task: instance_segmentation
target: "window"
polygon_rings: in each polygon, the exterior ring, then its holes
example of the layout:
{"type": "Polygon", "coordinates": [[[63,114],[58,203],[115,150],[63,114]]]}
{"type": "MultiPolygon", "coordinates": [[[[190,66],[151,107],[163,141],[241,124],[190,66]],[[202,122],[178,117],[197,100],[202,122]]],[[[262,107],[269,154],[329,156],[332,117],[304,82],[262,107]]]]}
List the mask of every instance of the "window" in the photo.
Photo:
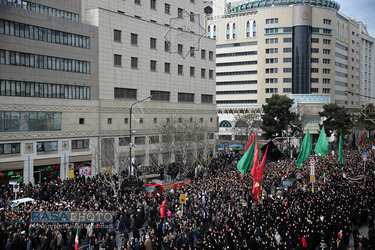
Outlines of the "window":
{"type": "Polygon", "coordinates": [[[128,146],[130,143],[130,138],[128,137],[120,137],[119,140],[119,146],[128,146]]]}
{"type": "Polygon", "coordinates": [[[311,88],[310,91],[312,93],[318,93],[318,88],[311,88]]]}
{"type": "Polygon", "coordinates": [[[265,32],[267,34],[271,34],[278,33],[278,28],[268,28],[270,29],[266,29],[265,32]]]}
{"type": "Polygon", "coordinates": [[[205,76],[206,72],[206,69],[203,69],[202,67],[201,72],[201,78],[206,78],[206,74],[205,76]]]}
{"type": "Polygon", "coordinates": [[[112,124],[112,118],[108,118],[107,121],[108,124],[112,124]]]}
{"type": "Polygon", "coordinates": [[[124,118],[124,124],[128,124],[129,118],[124,118]]]}
{"type": "Polygon", "coordinates": [[[132,57],[131,58],[131,68],[136,69],[138,68],[138,58],[132,57]]]}
{"type": "Polygon", "coordinates": [[[292,48],[283,48],[283,53],[291,53],[292,52],[292,48]]]}
{"type": "Polygon", "coordinates": [[[271,44],[278,43],[278,38],[274,38],[270,39],[266,39],[266,44],[271,44]]]}
{"type": "Polygon", "coordinates": [[[213,77],[214,73],[213,75],[213,70],[209,70],[209,79],[214,79],[213,77]]]}
{"type": "Polygon", "coordinates": [[[213,96],[211,95],[206,95],[202,94],[201,97],[201,103],[212,103],[213,101],[213,96]]]}
{"type": "Polygon", "coordinates": [[[319,38],[311,38],[311,43],[319,43],[319,38]]]}
{"type": "Polygon", "coordinates": [[[190,21],[193,22],[195,21],[195,16],[193,12],[190,12],[190,21]]]}
{"type": "Polygon", "coordinates": [[[178,93],[178,102],[194,102],[194,94],[186,93],[178,93]]]}
{"type": "Polygon", "coordinates": [[[311,53],[319,53],[319,48],[311,48],[311,53]]]}
{"type": "Polygon", "coordinates": [[[170,14],[170,4],[165,3],[165,12],[166,14],[170,14]]]}
{"type": "Polygon", "coordinates": [[[278,83],[278,78],[266,78],[266,83],[278,83]]]}
{"type": "Polygon", "coordinates": [[[136,34],[131,33],[131,45],[137,45],[138,41],[138,35],[136,34]]]}
{"type": "Polygon", "coordinates": [[[292,38],[283,38],[283,42],[286,43],[292,43],[292,38]]]}
{"type": "Polygon", "coordinates": [[[314,28],[313,26],[312,31],[312,33],[319,33],[319,28],[314,28]]]}
{"type": "Polygon", "coordinates": [[[156,49],[156,38],[150,38],[150,48],[152,49],[156,49]]]}
{"type": "Polygon", "coordinates": [[[195,57],[195,47],[190,47],[190,57],[195,57]]]}
{"type": "Polygon", "coordinates": [[[209,60],[212,61],[213,61],[214,56],[214,52],[213,51],[209,51],[209,60]]]}
{"type": "Polygon", "coordinates": [[[178,16],[179,18],[183,18],[183,9],[179,8],[178,9],[178,16]]]}
{"type": "Polygon", "coordinates": [[[190,67],[190,76],[193,77],[195,76],[195,67],[190,67]]]}
{"type": "Polygon", "coordinates": [[[154,10],[156,9],[156,0],[150,0],[150,8],[154,10]]]}
{"type": "Polygon", "coordinates": [[[183,75],[183,65],[178,65],[178,75],[183,75]]]}
{"type": "Polygon", "coordinates": [[[121,66],[121,64],[122,56],[120,55],[115,54],[114,57],[114,65],[117,66],[121,66]]]}
{"type": "Polygon", "coordinates": [[[267,58],[266,60],[265,58],[266,64],[274,63],[278,63],[278,58],[267,58]]]}
{"type": "Polygon", "coordinates": [[[323,49],[323,54],[330,54],[330,49],[323,49]]]}
{"type": "Polygon", "coordinates": [[[278,23],[278,18],[274,18],[270,19],[266,19],[266,24],[269,24],[278,23]]]}
{"type": "Polygon", "coordinates": [[[327,29],[323,29],[323,33],[326,34],[331,34],[331,31],[333,30],[327,29]]]}
{"type": "Polygon", "coordinates": [[[266,93],[278,93],[278,89],[276,88],[266,88],[266,93]]]}
{"type": "Polygon", "coordinates": [[[152,96],[151,100],[154,101],[170,101],[170,92],[160,91],[151,90],[151,94],[152,96]]]}
{"type": "Polygon", "coordinates": [[[317,68],[311,68],[311,73],[319,73],[319,69],[317,68]]]}
{"type": "Polygon", "coordinates": [[[330,83],[330,79],[325,79],[324,77],[323,82],[325,84],[329,84],[330,83]]]}
{"type": "Polygon", "coordinates": [[[330,44],[331,40],[327,39],[323,39],[323,44],[330,44]]]}
{"type": "Polygon", "coordinates": [[[311,58],[311,63],[319,63],[319,58],[311,58]]]}
{"type": "Polygon", "coordinates": [[[285,27],[287,28],[283,28],[283,32],[286,33],[292,33],[292,27],[285,27]]]}
{"type": "Polygon", "coordinates": [[[331,25],[329,24],[331,24],[331,20],[327,19],[323,19],[323,24],[331,25]]]}
{"type": "Polygon", "coordinates": [[[246,37],[248,38],[252,37],[256,37],[256,21],[251,19],[252,20],[248,20],[246,24],[246,37]]]}
{"type": "Polygon", "coordinates": [[[202,48],[201,53],[201,59],[206,59],[206,50],[203,50],[202,48]]]}
{"type": "Polygon", "coordinates": [[[278,48],[272,48],[270,49],[266,49],[266,54],[278,53],[278,48]]]}
{"type": "Polygon", "coordinates": [[[121,42],[121,30],[116,30],[115,28],[114,33],[114,41],[119,42],[121,42]]]}
{"type": "Polygon", "coordinates": [[[283,73],[291,73],[292,72],[292,68],[283,68],[283,73]]]}
{"type": "Polygon", "coordinates": [[[178,44],[178,52],[179,54],[183,54],[183,45],[182,44],[178,44]]]}
{"type": "MultiPolygon", "coordinates": [[[[159,136],[150,136],[149,139],[149,143],[152,144],[158,144],[159,142],[159,136]]],[[[156,117],[155,119],[157,119],[156,117]]]]}
{"type": "Polygon", "coordinates": [[[285,63],[289,63],[292,62],[292,58],[283,58],[283,62],[285,63]]]}
{"type": "Polygon", "coordinates": [[[165,73],[170,73],[170,63],[165,63],[165,73]]]}
{"type": "Polygon", "coordinates": [[[135,0],[134,3],[140,5],[141,1],[142,0],[135,0]]]}
{"type": "MultiPolygon", "coordinates": [[[[36,147],[37,145],[37,152],[45,152],[58,151],[58,142],[56,141],[45,141],[43,142],[37,142],[36,147]]],[[[77,140],[72,141],[72,149],[76,149],[77,149],[77,140]],[[76,146],[73,148],[73,143],[76,146]]],[[[80,141],[80,148],[82,148],[83,144],[82,140],[78,140],[80,141]]],[[[19,149],[18,151],[17,153],[19,153],[19,149]]],[[[4,149],[5,151],[5,146],[4,149]]],[[[17,152],[13,152],[15,153],[17,152]]],[[[13,151],[13,148],[12,149],[13,151]]]]}
{"type": "Polygon", "coordinates": [[[319,79],[317,78],[311,78],[310,81],[312,83],[319,83],[319,79]]]}
{"type": "Polygon", "coordinates": [[[323,59],[323,64],[330,64],[330,59],[323,59]]]}
{"type": "Polygon", "coordinates": [[[292,92],[292,88],[283,88],[283,93],[291,93],[292,92]]]}
{"type": "Polygon", "coordinates": [[[136,99],[137,91],[136,89],[119,88],[115,88],[114,91],[115,99],[136,99]]]}
{"type": "Polygon", "coordinates": [[[266,73],[278,73],[278,69],[276,68],[268,68],[264,71],[266,71],[266,73]]]}
{"type": "Polygon", "coordinates": [[[323,69],[323,74],[330,74],[330,69],[323,69]]]}
{"type": "Polygon", "coordinates": [[[323,88],[323,93],[330,93],[330,89],[328,88],[323,88]]]}
{"type": "Polygon", "coordinates": [[[143,120],[144,122],[143,118],[140,118],[139,121],[140,124],[143,124],[143,120]]]}
{"type": "Polygon", "coordinates": [[[165,52],[170,52],[170,46],[169,42],[165,41],[164,42],[164,48],[165,52]]]}
{"type": "Polygon", "coordinates": [[[292,82],[292,78],[283,78],[283,83],[291,83],[292,82]]]}
{"type": "Polygon", "coordinates": [[[135,144],[138,145],[144,145],[145,143],[145,136],[138,136],[140,137],[135,137],[135,144]]]}
{"type": "Polygon", "coordinates": [[[150,60],[150,71],[156,71],[156,64],[157,62],[153,60],[150,60]]]}

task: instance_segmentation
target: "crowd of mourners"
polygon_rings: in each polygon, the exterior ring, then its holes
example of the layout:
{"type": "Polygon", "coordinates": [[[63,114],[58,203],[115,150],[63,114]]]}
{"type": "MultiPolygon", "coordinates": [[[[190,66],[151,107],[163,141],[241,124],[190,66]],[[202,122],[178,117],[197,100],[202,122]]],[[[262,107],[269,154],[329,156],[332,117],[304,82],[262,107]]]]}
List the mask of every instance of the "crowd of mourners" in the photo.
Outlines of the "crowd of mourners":
{"type": "MultiPolygon", "coordinates": [[[[239,153],[222,154],[212,160],[200,174],[195,175],[194,165],[190,166],[190,172],[186,175],[192,179],[191,184],[148,197],[142,189],[127,189],[122,186],[114,192],[107,180],[112,179],[116,183],[121,179],[124,183],[135,180],[136,177],[124,172],[122,178],[117,175],[109,176],[100,175],[90,178],[79,177],[74,179],[56,182],[21,185],[19,195],[35,199],[34,204],[0,210],[0,222],[14,222],[0,224],[0,249],[74,249],[76,233],[78,227],[80,246],[90,245],[90,249],[164,249],[328,249],[375,249],[374,227],[375,205],[375,166],[374,151],[368,144],[361,151],[344,148],[345,160],[345,167],[339,163],[337,150],[332,150],[321,160],[315,162],[315,172],[316,180],[313,193],[310,181],[310,163],[307,159],[301,169],[295,165],[295,160],[287,157],[276,162],[266,162],[262,182],[261,200],[256,204],[252,193],[253,179],[249,171],[242,181],[236,165],[241,156],[239,153]],[[114,211],[115,218],[112,226],[100,224],[48,224],[20,223],[30,221],[30,211],[114,211]],[[166,200],[165,218],[161,218],[160,206],[166,200]],[[368,156],[365,170],[361,152],[367,152],[368,156]],[[180,202],[180,194],[186,194],[186,203],[182,206],[180,202]],[[286,190],[282,184],[287,179],[293,180],[286,190]],[[360,226],[366,226],[366,235],[361,235],[359,231],[360,226]],[[354,240],[353,246],[349,248],[349,240],[352,235],[354,240]]],[[[175,178],[180,167],[177,163],[155,169],[156,173],[165,173],[164,178],[175,178]]],[[[0,206],[4,205],[14,197],[11,185],[4,185],[0,191],[0,206]]]]}

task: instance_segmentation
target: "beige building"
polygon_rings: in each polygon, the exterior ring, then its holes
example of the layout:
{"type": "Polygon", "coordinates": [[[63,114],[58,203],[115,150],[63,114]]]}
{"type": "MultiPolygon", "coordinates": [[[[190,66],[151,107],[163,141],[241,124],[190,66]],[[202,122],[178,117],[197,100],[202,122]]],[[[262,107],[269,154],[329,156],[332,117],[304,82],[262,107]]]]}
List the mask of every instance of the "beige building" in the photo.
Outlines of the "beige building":
{"type": "Polygon", "coordinates": [[[236,126],[233,121],[236,114],[241,113],[261,113],[261,106],[275,93],[288,96],[295,100],[294,110],[300,113],[305,132],[308,128],[312,134],[317,134],[320,118],[316,112],[326,103],[334,103],[351,108],[359,108],[371,99],[360,95],[375,97],[374,79],[370,76],[374,71],[374,38],[370,36],[361,22],[357,22],[352,18],[348,18],[338,11],[340,6],[337,2],[306,1],[298,0],[293,2],[284,0],[276,1],[244,1],[228,3],[224,0],[216,0],[211,2],[213,12],[206,17],[207,35],[217,41],[216,50],[217,75],[216,79],[217,95],[217,105],[220,126],[219,131],[219,138],[228,140],[235,139],[232,128],[236,126]],[[347,94],[348,91],[356,94],[347,94]]]}
{"type": "Polygon", "coordinates": [[[182,153],[191,161],[206,157],[198,147],[190,147],[187,152],[160,152],[161,137],[158,128],[163,122],[174,117],[197,120],[208,129],[204,137],[206,143],[212,145],[216,128],[215,79],[215,41],[204,36],[199,27],[204,9],[190,1],[182,6],[177,0],[164,3],[153,1],[119,1],[104,4],[100,1],[66,1],[62,3],[48,1],[8,3],[4,1],[0,3],[0,153],[0,182],[13,181],[36,182],[70,178],[85,171],[94,175],[103,170],[106,159],[111,159],[116,171],[124,169],[129,165],[130,145],[135,163],[147,166],[183,160],[182,153]],[[133,130],[131,143],[129,137],[131,121],[133,130]],[[132,119],[129,113],[131,105],[133,109],[132,119]]]}

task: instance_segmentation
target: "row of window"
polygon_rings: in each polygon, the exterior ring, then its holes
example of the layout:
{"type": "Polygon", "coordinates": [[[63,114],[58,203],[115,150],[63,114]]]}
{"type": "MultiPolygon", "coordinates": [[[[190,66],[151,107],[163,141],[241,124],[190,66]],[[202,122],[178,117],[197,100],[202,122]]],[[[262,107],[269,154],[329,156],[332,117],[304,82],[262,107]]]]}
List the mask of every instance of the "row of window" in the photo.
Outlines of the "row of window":
{"type": "Polygon", "coordinates": [[[239,52],[223,53],[217,54],[216,57],[227,57],[240,56],[253,55],[257,55],[257,51],[247,51],[243,52],[239,52]]]}
{"type": "Polygon", "coordinates": [[[253,103],[257,103],[257,100],[219,100],[215,102],[218,104],[238,104],[253,103]]]}
{"type": "Polygon", "coordinates": [[[70,20],[78,22],[79,20],[79,16],[78,14],[50,7],[43,5],[27,1],[21,0],[2,0],[1,2],[0,0],[0,4],[10,4],[13,6],[27,10],[35,11],[35,12],[47,15],[53,16],[70,20]]]}
{"type": "Polygon", "coordinates": [[[86,61],[56,57],[26,53],[19,52],[6,50],[0,50],[0,64],[13,65],[27,67],[53,70],[73,72],[88,74],[90,74],[90,62],[86,61]]]}
{"type": "Polygon", "coordinates": [[[230,81],[220,82],[216,82],[216,85],[232,85],[247,84],[257,84],[257,80],[249,80],[247,81],[230,81]]]}
{"type": "Polygon", "coordinates": [[[257,45],[257,41],[254,41],[250,42],[236,43],[222,44],[216,45],[216,48],[220,48],[235,47],[246,46],[257,45]]]}
{"type": "MultiPolygon", "coordinates": [[[[122,40],[122,31],[120,30],[116,30],[115,28],[114,33],[114,41],[119,42],[123,41],[122,40]]],[[[138,34],[132,33],[130,35],[130,39],[131,45],[137,46],[138,44],[138,34]]],[[[150,37],[150,49],[157,49],[157,39],[152,37],[150,37]]],[[[169,53],[170,51],[171,53],[171,45],[168,41],[164,41],[164,51],[169,53]]],[[[177,46],[177,50],[176,52],[180,53],[184,53],[184,48],[183,44],[178,44],[177,46]]],[[[190,53],[190,57],[195,57],[195,53],[196,49],[195,47],[190,47],[189,50],[190,53]]],[[[213,50],[208,52],[208,57],[210,61],[214,61],[214,54],[213,50]]],[[[201,59],[206,59],[207,50],[201,49],[201,59]]]]}
{"type": "MultiPolygon", "coordinates": [[[[270,84],[274,83],[278,83],[278,78],[267,78],[265,79],[266,83],[270,84]]],[[[292,78],[283,78],[283,83],[292,83],[292,78]]],[[[326,78],[323,78],[321,83],[328,84],[330,83],[330,79],[326,78]]],[[[319,79],[317,78],[311,78],[311,83],[319,83],[319,79]]]]}
{"type": "Polygon", "coordinates": [[[236,75],[244,75],[253,74],[257,74],[257,70],[254,70],[250,71],[243,71],[227,72],[218,72],[217,71],[216,76],[221,76],[236,75]]]}
{"type": "Polygon", "coordinates": [[[257,61],[242,61],[240,62],[234,62],[218,63],[216,65],[217,67],[228,66],[233,66],[248,65],[253,65],[257,64],[257,61]]]}
{"type": "Polygon", "coordinates": [[[41,83],[21,81],[0,80],[0,96],[10,96],[31,97],[50,98],[73,99],[90,100],[91,95],[89,86],[82,86],[70,85],[47,83],[41,83]]]}
{"type": "MultiPolygon", "coordinates": [[[[58,151],[58,141],[45,141],[41,142],[37,142],[36,144],[37,148],[37,152],[45,152],[58,151]]],[[[72,150],[79,149],[88,149],[90,144],[90,140],[88,139],[83,139],[79,140],[72,140],[71,143],[71,148],[72,150]]]]}
{"type": "MultiPolygon", "coordinates": [[[[115,99],[131,99],[136,100],[137,96],[137,90],[135,89],[121,88],[115,88],[114,91],[114,95],[115,99]]],[[[170,101],[170,92],[164,91],[151,90],[149,95],[152,95],[151,101],[170,101]]],[[[195,95],[191,93],[178,93],[178,101],[181,102],[194,102],[195,95]]],[[[213,103],[213,96],[211,95],[201,94],[201,103],[213,103]]]]}
{"type": "MultiPolygon", "coordinates": [[[[124,140],[125,138],[125,142],[128,141],[129,143],[129,137],[126,137],[122,138],[124,139],[120,138],[120,146],[124,146],[126,145],[121,145],[121,140],[124,140]]],[[[112,124],[113,122],[112,118],[108,118],[107,121],[108,124],[112,124]]],[[[129,118],[124,118],[124,124],[128,124],[129,122],[129,118]]],[[[153,123],[156,124],[158,123],[158,118],[153,118],[153,123]]],[[[139,121],[140,124],[143,124],[145,122],[143,118],[142,117],[139,121]]],[[[178,122],[181,123],[185,120],[181,118],[178,118],[178,122]]],[[[166,123],[170,123],[170,118],[166,118],[166,123]]],[[[204,122],[204,118],[199,118],[200,122],[202,123],[204,122]]],[[[189,119],[190,121],[191,124],[194,120],[192,117],[189,119]]],[[[213,122],[213,118],[210,118],[210,122],[212,123],[213,122]]],[[[80,122],[82,120],[83,118],[80,118],[80,122]]],[[[159,137],[157,136],[151,136],[154,137],[159,137]]],[[[212,139],[211,137],[210,139],[212,139]]]]}
{"type": "MultiPolygon", "coordinates": [[[[120,67],[122,64],[122,56],[120,55],[116,55],[115,53],[114,58],[114,65],[120,67]]],[[[134,69],[138,69],[138,58],[134,57],[131,57],[131,68],[134,69]]],[[[157,61],[153,60],[150,60],[150,71],[156,72],[157,70],[157,61]]],[[[171,72],[171,63],[164,62],[164,72],[168,74],[172,73],[171,72]]],[[[178,75],[184,75],[184,65],[177,65],[177,71],[178,75]]],[[[214,71],[212,70],[208,70],[208,78],[210,79],[214,79],[214,71]]],[[[191,77],[195,77],[195,67],[190,67],[190,75],[191,77]]],[[[201,69],[201,78],[206,78],[206,69],[202,68],[201,69]]]]}
{"type": "Polygon", "coordinates": [[[4,111],[0,111],[0,132],[14,132],[37,131],[60,131],[62,126],[62,112],[28,112],[4,111]]]}
{"type": "MultiPolygon", "coordinates": [[[[266,88],[265,91],[267,93],[272,93],[270,94],[278,93],[278,89],[276,88],[266,88]]],[[[283,93],[292,93],[292,88],[283,88],[283,93]]],[[[319,89],[317,88],[310,88],[310,93],[319,93],[319,89]]],[[[322,93],[330,93],[330,89],[328,88],[323,88],[322,91],[322,93]]]]}
{"type": "Polygon", "coordinates": [[[90,38],[85,36],[45,28],[11,21],[0,19],[0,34],[4,34],[19,37],[35,40],[38,40],[46,42],[59,44],[89,49],[90,47],[90,38]]]}
{"type": "Polygon", "coordinates": [[[240,91],[217,91],[216,94],[218,95],[233,94],[256,94],[257,92],[257,90],[244,90],[240,91]]]}

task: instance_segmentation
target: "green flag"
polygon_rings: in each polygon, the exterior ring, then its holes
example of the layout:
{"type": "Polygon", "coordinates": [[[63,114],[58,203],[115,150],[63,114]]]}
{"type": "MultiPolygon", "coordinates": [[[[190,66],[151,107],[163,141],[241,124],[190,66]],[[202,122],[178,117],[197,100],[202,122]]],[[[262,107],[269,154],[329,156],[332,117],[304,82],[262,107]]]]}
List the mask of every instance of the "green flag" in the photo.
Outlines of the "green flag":
{"type": "Polygon", "coordinates": [[[323,173],[323,178],[327,177],[326,176],[326,172],[323,173]]]}
{"type": "Polygon", "coordinates": [[[242,174],[242,178],[244,178],[245,174],[252,168],[254,159],[255,152],[256,140],[253,140],[253,141],[248,149],[242,157],[238,162],[237,164],[237,168],[242,174]]]}
{"type": "Polygon", "coordinates": [[[341,166],[345,166],[344,154],[343,153],[342,137],[342,132],[340,133],[339,148],[338,150],[339,160],[341,164],[341,166]]]}
{"type": "Polygon", "coordinates": [[[326,155],[329,150],[329,145],[326,136],[325,132],[324,125],[323,126],[319,136],[318,140],[314,149],[315,154],[321,159],[326,155]]]}
{"type": "Polygon", "coordinates": [[[302,143],[301,149],[297,160],[295,164],[300,168],[302,167],[303,163],[310,155],[312,149],[312,145],[311,138],[309,132],[309,130],[307,130],[307,133],[306,133],[302,143]]]}

